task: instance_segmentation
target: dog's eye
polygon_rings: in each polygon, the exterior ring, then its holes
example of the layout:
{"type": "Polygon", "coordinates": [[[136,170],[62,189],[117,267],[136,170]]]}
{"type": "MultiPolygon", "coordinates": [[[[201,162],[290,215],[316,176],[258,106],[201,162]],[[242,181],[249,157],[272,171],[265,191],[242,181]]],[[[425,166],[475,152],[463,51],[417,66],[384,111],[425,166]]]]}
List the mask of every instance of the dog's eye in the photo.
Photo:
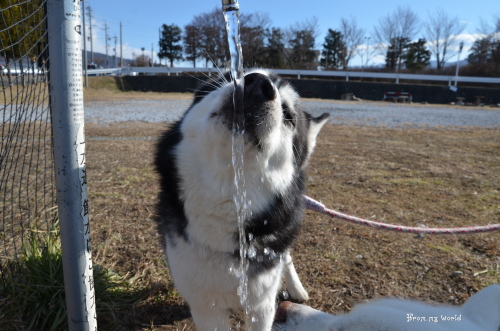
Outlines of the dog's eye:
{"type": "Polygon", "coordinates": [[[283,118],[284,123],[288,125],[295,126],[295,119],[293,114],[289,107],[285,104],[283,102],[282,106],[283,118]]]}

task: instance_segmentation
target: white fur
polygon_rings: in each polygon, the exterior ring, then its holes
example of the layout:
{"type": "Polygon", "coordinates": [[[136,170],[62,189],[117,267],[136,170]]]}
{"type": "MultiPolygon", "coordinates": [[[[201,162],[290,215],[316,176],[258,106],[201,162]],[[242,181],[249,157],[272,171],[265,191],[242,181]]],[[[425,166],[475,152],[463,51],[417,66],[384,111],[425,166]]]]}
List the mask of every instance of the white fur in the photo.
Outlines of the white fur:
{"type": "Polygon", "coordinates": [[[304,288],[299,278],[292,261],[290,254],[286,254],[285,258],[284,271],[284,275],[289,295],[293,298],[299,301],[304,302],[310,300],[307,292],[304,288]]]}
{"type": "Polygon", "coordinates": [[[304,305],[293,304],[288,308],[286,322],[274,325],[273,330],[302,331],[322,330],[341,331],[364,331],[373,330],[396,331],[404,330],[409,331],[425,330],[434,331],[469,331],[473,330],[492,331],[498,331],[500,326],[500,285],[491,285],[472,296],[464,305],[455,307],[449,306],[434,306],[406,300],[388,299],[375,300],[355,307],[350,313],[338,316],[332,315],[316,310],[304,305]]]}
{"type": "MultiPolygon", "coordinates": [[[[221,109],[221,103],[232,91],[232,84],[228,84],[210,93],[190,109],[183,119],[181,130],[183,138],[175,152],[180,180],[179,186],[188,223],[187,230],[189,241],[177,240],[174,246],[167,243],[166,252],[172,276],[176,286],[189,304],[194,321],[199,330],[227,330],[230,310],[241,308],[240,299],[237,294],[239,279],[231,270],[235,268],[233,252],[239,248],[233,237],[237,231],[236,208],[233,199],[235,193],[234,172],[231,162],[231,133],[219,117],[211,115],[221,109]]],[[[275,125],[262,127],[262,150],[258,152],[252,144],[246,144],[244,150],[244,168],[246,197],[251,213],[257,213],[268,208],[274,196],[279,192],[283,192],[292,181],[294,176],[292,141],[293,137],[292,129],[282,123],[281,101],[285,101],[294,104],[298,103],[298,94],[287,86],[271,104],[271,116],[275,119],[275,125]]],[[[286,280],[292,296],[307,301],[308,295],[299,280],[288,251],[275,267],[248,280],[248,303],[252,310],[251,328],[255,331],[270,330],[274,318],[275,298],[279,288],[283,266],[281,260],[285,260],[286,280]]],[[[320,123],[312,123],[314,134],[309,136],[310,153],[314,147],[315,136],[326,120],[320,123]]]]}

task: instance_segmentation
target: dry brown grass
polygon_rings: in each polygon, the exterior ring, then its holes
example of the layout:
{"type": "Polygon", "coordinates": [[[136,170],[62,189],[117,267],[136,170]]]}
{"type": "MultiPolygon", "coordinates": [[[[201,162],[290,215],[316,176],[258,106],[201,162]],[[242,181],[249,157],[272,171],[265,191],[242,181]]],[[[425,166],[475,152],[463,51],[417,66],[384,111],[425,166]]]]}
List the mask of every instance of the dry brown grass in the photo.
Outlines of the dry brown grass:
{"type": "MultiPolygon", "coordinates": [[[[410,129],[366,128],[327,125],[320,135],[317,148],[309,167],[308,194],[331,208],[366,218],[414,226],[422,224],[432,227],[450,227],[496,223],[500,222],[500,129],[410,129]]],[[[500,233],[454,236],[428,236],[418,240],[414,235],[384,232],[337,221],[316,213],[308,212],[299,238],[293,253],[298,272],[311,297],[309,305],[327,312],[335,313],[350,310],[354,304],[382,296],[393,296],[454,304],[461,304],[472,294],[489,284],[500,283],[500,233]]],[[[101,264],[118,272],[136,277],[137,282],[152,289],[148,300],[123,313],[119,329],[142,330],[194,330],[187,307],[174,289],[166,267],[153,220],[158,178],[152,165],[154,141],[137,140],[158,135],[167,125],[129,122],[107,126],[87,125],[88,167],[95,263],[101,264]]]]}
{"type": "Polygon", "coordinates": [[[89,77],[88,86],[84,88],[84,99],[86,102],[91,101],[116,101],[144,99],[147,100],[162,100],[175,99],[177,100],[192,99],[192,93],[168,93],[146,92],[129,91],[125,92],[118,89],[116,81],[120,79],[119,77],[100,76],[102,77],[89,77]]]}

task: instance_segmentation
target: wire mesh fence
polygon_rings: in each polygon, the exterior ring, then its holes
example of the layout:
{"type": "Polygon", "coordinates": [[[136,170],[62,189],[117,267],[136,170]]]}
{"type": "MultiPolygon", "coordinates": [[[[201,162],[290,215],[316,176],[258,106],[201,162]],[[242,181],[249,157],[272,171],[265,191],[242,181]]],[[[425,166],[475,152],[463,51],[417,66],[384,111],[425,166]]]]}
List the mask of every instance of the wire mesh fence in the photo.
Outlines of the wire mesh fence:
{"type": "Polygon", "coordinates": [[[8,324],[7,329],[61,329],[66,319],[70,330],[96,330],[96,316],[86,176],[83,107],[81,28],[82,20],[80,0],[0,0],[0,76],[1,84],[0,103],[2,120],[0,154],[0,304],[7,302],[6,309],[0,309],[0,325],[8,324]],[[64,268],[64,284],[57,282],[61,277],[64,268]],[[42,283],[48,281],[50,292],[42,283]],[[17,305],[30,299],[29,304],[17,305]],[[49,47],[54,50],[49,58],[49,47]],[[54,300],[59,300],[55,310],[54,300]],[[32,272],[40,276],[32,278],[32,272]],[[53,326],[46,328],[48,322],[53,326]]]}
{"type": "Polygon", "coordinates": [[[56,203],[52,146],[51,121],[49,102],[49,84],[46,64],[48,59],[45,1],[39,0],[0,0],[0,115],[2,122],[1,128],[0,159],[0,274],[2,277],[6,266],[16,261],[21,252],[23,244],[30,236],[38,236],[52,228],[56,218],[56,203]]]}

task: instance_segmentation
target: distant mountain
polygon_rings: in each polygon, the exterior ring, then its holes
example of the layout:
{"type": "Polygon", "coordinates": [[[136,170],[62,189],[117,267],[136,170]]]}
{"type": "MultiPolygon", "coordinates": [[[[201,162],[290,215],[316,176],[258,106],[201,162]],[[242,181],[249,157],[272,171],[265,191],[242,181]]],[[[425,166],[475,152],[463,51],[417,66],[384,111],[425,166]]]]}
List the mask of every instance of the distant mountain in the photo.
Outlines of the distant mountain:
{"type": "MultiPolygon", "coordinates": [[[[451,67],[455,67],[457,63],[457,61],[448,61],[450,62],[446,62],[445,66],[448,67],[453,66],[451,67]]],[[[459,61],[460,63],[460,67],[465,66],[468,64],[468,60],[466,59],[464,59],[459,61]]],[[[430,62],[430,67],[432,68],[436,68],[437,66],[437,61],[433,60],[431,61],[430,62]]]]}
{"type": "MultiPolygon", "coordinates": [[[[97,52],[94,52],[93,57],[94,58],[93,63],[97,65],[100,68],[106,68],[106,54],[97,52]]],[[[110,68],[115,67],[115,63],[114,52],[108,54],[108,67],[110,68]]],[[[124,59],[124,62],[125,66],[131,66],[134,64],[134,60],[130,59],[124,59]]],[[[90,51],[87,51],[87,64],[91,64],[92,62],[92,55],[90,51]]],[[[120,60],[119,53],[117,55],[116,64],[119,65],[120,60]]]]}

